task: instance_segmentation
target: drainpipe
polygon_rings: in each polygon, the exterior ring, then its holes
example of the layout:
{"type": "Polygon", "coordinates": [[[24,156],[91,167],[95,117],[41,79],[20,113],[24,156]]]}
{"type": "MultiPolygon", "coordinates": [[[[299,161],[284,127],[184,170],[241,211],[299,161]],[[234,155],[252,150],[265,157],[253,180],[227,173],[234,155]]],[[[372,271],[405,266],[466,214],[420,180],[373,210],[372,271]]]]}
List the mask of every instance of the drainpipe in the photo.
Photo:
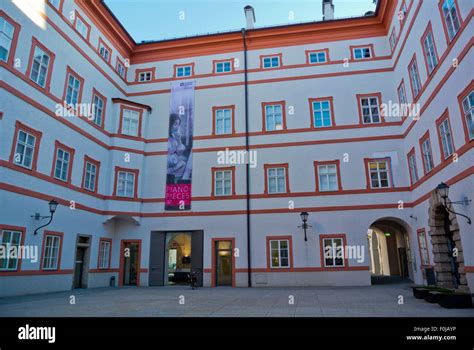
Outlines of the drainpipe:
{"type": "Polygon", "coordinates": [[[244,76],[245,84],[244,82],[245,100],[245,147],[247,155],[246,170],[246,207],[247,239],[247,254],[248,276],[248,287],[252,287],[251,274],[251,260],[250,219],[250,166],[249,162],[250,158],[249,147],[249,141],[248,100],[248,84],[247,61],[247,54],[246,33],[246,29],[242,27],[242,34],[244,53],[244,76]]]}

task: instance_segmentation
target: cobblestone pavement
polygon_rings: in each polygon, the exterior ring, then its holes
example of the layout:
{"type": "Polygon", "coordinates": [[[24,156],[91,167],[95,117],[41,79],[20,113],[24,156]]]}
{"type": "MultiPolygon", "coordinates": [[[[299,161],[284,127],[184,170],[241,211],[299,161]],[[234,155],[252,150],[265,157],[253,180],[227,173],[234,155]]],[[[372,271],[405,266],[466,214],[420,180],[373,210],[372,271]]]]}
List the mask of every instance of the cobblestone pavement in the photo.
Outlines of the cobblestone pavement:
{"type": "Polygon", "coordinates": [[[474,309],[445,309],[436,304],[432,304],[413,298],[409,283],[388,285],[379,285],[363,287],[318,287],[296,288],[202,288],[195,290],[185,286],[163,287],[134,287],[89,289],[25,296],[0,298],[0,316],[39,317],[79,316],[182,317],[190,316],[199,317],[328,317],[342,317],[346,316],[377,317],[387,316],[402,317],[452,317],[457,316],[474,317],[474,309]],[[75,296],[75,305],[70,304],[71,295],[75,296]],[[399,305],[399,296],[403,296],[403,303],[399,305]]]}

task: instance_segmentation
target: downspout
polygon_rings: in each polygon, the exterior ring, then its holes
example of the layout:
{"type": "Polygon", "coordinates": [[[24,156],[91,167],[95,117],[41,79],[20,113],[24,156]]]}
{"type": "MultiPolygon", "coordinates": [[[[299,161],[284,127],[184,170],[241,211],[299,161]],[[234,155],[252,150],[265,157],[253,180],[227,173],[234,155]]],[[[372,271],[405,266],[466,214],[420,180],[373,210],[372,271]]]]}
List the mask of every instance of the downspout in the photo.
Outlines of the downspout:
{"type": "Polygon", "coordinates": [[[247,54],[246,33],[246,29],[242,27],[242,34],[244,53],[244,76],[245,84],[244,82],[245,100],[245,147],[247,156],[246,169],[246,213],[247,235],[247,255],[248,277],[248,287],[252,287],[251,274],[251,260],[250,219],[250,161],[249,144],[249,140],[248,99],[248,84],[247,61],[247,54]]]}

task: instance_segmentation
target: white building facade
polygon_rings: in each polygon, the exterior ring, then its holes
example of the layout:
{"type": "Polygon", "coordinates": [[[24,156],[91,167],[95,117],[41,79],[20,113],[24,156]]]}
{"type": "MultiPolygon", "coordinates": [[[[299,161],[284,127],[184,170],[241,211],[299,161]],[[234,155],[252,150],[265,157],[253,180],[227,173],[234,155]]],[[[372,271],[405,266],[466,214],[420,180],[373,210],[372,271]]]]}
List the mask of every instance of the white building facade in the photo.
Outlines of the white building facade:
{"type": "Polygon", "coordinates": [[[445,211],[444,207],[473,218],[474,160],[472,17],[472,2],[459,0],[380,0],[375,14],[357,18],[299,24],[137,44],[102,2],[55,0],[22,8],[18,3],[4,2],[0,11],[1,50],[0,136],[0,232],[3,245],[37,248],[37,259],[0,258],[0,296],[118,285],[150,286],[183,283],[191,270],[195,270],[203,287],[226,285],[237,287],[371,285],[371,276],[400,276],[425,285],[433,276],[438,284],[463,289],[474,288],[474,230],[464,217],[445,211]],[[190,210],[164,210],[171,82],[195,81],[192,195],[190,210]],[[219,151],[250,151],[257,161],[249,166],[219,161],[219,151]],[[37,220],[31,215],[48,215],[48,202],[54,198],[59,204],[50,225],[33,233],[49,219],[37,220]],[[418,115],[399,114],[394,105],[414,103],[418,115]],[[327,247],[346,248],[343,256],[324,256],[327,247]],[[449,196],[444,200],[435,189],[442,182],[449,185],[449,196]],[[309,213],[305,238],[300,212],[309,213]],[[91,117],[80,109],[93,105],[91,117]],[[59,106],[70,105],[66,117],[59,106]]]}

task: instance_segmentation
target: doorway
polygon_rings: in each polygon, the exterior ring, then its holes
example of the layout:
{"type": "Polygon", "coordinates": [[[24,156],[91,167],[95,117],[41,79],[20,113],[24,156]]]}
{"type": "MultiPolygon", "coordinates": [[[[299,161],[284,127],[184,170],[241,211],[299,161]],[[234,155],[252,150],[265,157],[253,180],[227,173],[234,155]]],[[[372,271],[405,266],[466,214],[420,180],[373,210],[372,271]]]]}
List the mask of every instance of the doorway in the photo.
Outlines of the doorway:
{"type": "Polygon", "coordinates": [[[121,241],[121,252],[120,285],[133,285],[138,286],[140,278],[140,262],[141,244],[140,240],[130,240],[126,241],[121,241]]]}
{"type": "Polygon", "coordinates": [[[87,288],[88,280],[89,261],[90,251],[90,236],[82,236],[78,235],[76,243],[76,248],[74,265],[73,289],[83,288],[87,288]]]}
{"type": "Polygon", "coordinates": [[[233,253],[234,245],[234,239],[213,239],[213,249],[214,281],[213,285],[218,286],[235,286],[234,268],[235,262],[235,258],[233,253]]]}
{"type": "Polygon", "coordinates": [[[192,270],[196,274],[198,286],[203,286],[203,242],[204,232],[200,230],[192,231],[152,231],[150,238],[149,284],[151,286],[178,285],[185,284],[189,284],[188,275],[192,270]]]}
{"type": "Polygon", "coordinates": [[[369,227],[368,234],[368,243],[370,258],[370,267],[372,284],[381,284],[402,282],[408,280],[414,280],[414,256],[410,246],[410,241],[407,229],[402,221],[395,218],[384,218],[376,221],[369,227]]]}

